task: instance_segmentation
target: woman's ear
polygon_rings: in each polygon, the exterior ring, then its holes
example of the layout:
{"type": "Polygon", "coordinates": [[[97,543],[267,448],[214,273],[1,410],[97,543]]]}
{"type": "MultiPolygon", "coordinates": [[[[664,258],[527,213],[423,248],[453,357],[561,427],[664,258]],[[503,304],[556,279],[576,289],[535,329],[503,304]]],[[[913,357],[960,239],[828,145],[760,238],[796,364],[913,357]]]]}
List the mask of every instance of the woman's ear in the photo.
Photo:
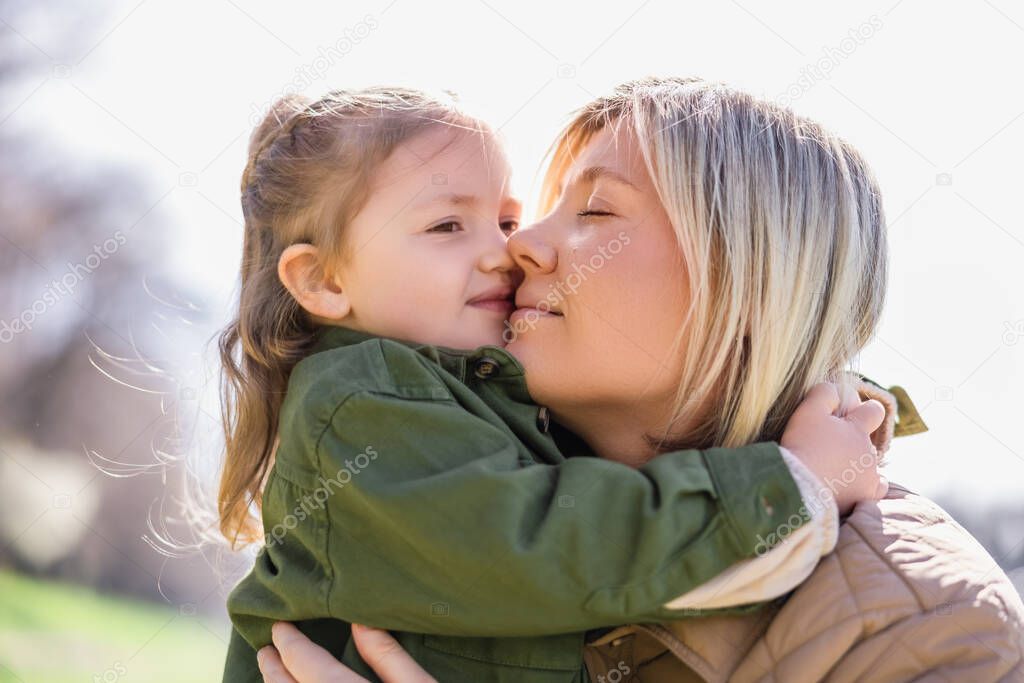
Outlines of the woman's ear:
{"type": "Polygon", "coordinates": [[[351,304],[348,296],[334,280],[326,276],[318,248],[309,244],[294,244],[286,248],[281,254],[278,264],[278,276],[284,286],[302,307],[313,316],[331,321],[339,321],[351,313],[351,304]]]}

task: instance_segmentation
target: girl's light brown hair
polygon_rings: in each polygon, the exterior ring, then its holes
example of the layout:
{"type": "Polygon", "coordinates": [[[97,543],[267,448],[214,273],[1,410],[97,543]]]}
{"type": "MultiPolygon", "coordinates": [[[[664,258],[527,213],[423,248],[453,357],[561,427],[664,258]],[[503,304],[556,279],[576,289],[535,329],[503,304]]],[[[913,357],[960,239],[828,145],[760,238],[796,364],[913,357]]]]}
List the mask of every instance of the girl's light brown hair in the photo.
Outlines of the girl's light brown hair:
{"type": "Polygon", "coordinates": [[[308,353],[314,341],[316,326],[281,283],[277,269],[282,250],[296,242],[317,245],[324,269],[329,272],[347,258],[344,226],[357,214],[367,199],[373,173],[397,146],[433,126],[443,125],[480,133],[485,130],[483,124],[458,110],[454,102],[408,88],[377,88],[333,91],[315,100],[296,95],[280,98],[250,136],[248,160],[241,179],[241,201],[244,225],[238,316],[221,331],[218,342],[222,365],[221,408],[225,442],[225,457],[217,502],[220,531],[234,547],[263,538],[258,516],[263,481],[272,463],[281,407],[292,367],[308,353]]]}
{"type": "Polygon", "coordinates": [[[823,381],[847,382],[845,370],[875,331],[885,300],[888,253],[880,190],[868,165],[852,146],[817,123],[787,109],[725,85],[696,78],[651,78],[626,83],[580,109],[555,142],[541,191],[540,210],[545,214],[559,201],[562,181],[577,155],[600,129],[622,126],[637,140],[646,166],[675,232],[681,259],[680,276],[691,296],[685,322],[676,339],[675,353],[682,355],[683,367],[670,424],[690,424],[683,436],[650,435],[662,450],[687,447],[736,446],[760,440],[779,440],[790,415],[812,384],[823,381]]]}

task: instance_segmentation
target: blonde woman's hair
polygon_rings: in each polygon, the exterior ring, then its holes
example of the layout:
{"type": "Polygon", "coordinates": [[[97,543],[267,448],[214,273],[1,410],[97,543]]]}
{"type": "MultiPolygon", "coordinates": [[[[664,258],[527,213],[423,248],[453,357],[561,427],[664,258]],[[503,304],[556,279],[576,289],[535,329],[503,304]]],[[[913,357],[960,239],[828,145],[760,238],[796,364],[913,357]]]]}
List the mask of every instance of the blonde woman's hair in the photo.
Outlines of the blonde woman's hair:
{"type": "Polygon", "coordinates": [[[633,135],[674,230],[684,266],[680,273],[690,294],[689,310],[673,351],[682,358],[682,371],[671,422],[690,425],[682,439],[650,434],[651,442],[665,450],[681,447],[736,446],[760,440],[779,440],[790,415],[812,385],[821,381],[846,382],[845,368],[873,335],[884,304],[887,274],[887,247],[880,191],[871,170],[853,147],[817,124],[786,109],[724,85],[696,78],[648,78],[624,84],[580,109],[552,146],[541,193],[541,210],[546,214],[559,199],[561,184],[576,155],[599,130],[620,125],[633,135]],[[687,414],[698,403],[706,408],[702,415],[687,414]]]}
{"type": "Polygon", "coordinates": [[[316,100],[296,95],[281,97],[250,136],[248,160],[241,178],[241,198],[244,226],[238,316],[221,331],[218,341],[222,365],[221,408],[226,451],[217,502],[220,531],[233,547],[263,538],[258,516],[263,481],[272,463],[279,415],[291,370],[310,351],[317,327],[281,283],[277,271],[279,256],[288,245],[305,242],[317,246],[327,272],[349,257],[344,227],[365,204],[374,172],[400,144],[434,126],[448,126],[480,134],[489,132],[483,123],[459,111],[454,101],[409,89],[380,87],[358,90],[335,90],[316,100]]]}

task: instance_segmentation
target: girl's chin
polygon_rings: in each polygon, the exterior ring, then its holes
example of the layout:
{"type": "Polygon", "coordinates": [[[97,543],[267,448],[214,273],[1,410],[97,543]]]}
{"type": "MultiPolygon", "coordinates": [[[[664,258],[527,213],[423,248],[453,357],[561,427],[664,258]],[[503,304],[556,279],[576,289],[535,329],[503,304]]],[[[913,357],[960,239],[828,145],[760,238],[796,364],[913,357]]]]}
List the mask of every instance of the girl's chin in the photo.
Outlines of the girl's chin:
{"type": "Polygon", "coordinates": [[[492,324],[481,325],[471,334],[467,335],[466,342],[463,346],[468,349],[484,346],[490,346],[505,347],[510,336],[504,333],[508,329],[503,322],[494,321],[496,322],[492,324]]]}

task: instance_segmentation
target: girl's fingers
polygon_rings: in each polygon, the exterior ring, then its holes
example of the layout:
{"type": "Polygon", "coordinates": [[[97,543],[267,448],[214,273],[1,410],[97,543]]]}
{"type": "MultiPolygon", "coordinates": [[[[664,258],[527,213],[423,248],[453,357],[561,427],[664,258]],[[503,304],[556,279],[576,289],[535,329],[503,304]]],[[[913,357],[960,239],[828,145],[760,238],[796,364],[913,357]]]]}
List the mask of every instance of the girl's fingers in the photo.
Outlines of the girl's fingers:
{"type": "Polygon", "coordinates": [[[835,384],[824,382],[812,386],[800,405],[800,407],[807,406],[813,406],[818,412],[822,412],[826,414],[833,414],[840,406],[840,396],[835,384]]]}
{"type": "Polygon", "coordinates": [[[870,434],[876,430],[882,423],[885,417],[885,408],[880,402],[874,399],[869,399],[855,408],[846,415],[846,419],[855,424],[866,434],[870,434]]]}
{"type": "Polygon", "coordinates": [[[844,416],[861,404],[861,398],[855,387],[848,383],[842,383],[838,386],[841,399],[837,416],[844,416]]]}
{"type": "Polygon", "coordinates": [[[257,660],[264,683],[298,683],[287,671],[284,666],[276,649],[271,646],[267,646],[257,651],[257,660]]]}
{"type": "Polygon", "coordinates": [[[368,683],[364,678],[356,674],[342,664],[328,651],[312,642],[292,624],[287,622],[276,622],[272,628],[272,638],[287,671],[297,683],[368,683]]]}
{"type": "Polygon", "coordinates": [[[352,634],[359,653],[365,661],[385,683],[436,683],[435,679],[425,672],[408,654],[394,638],[386,631],[357,624],[352,624],[352,634]]]}

